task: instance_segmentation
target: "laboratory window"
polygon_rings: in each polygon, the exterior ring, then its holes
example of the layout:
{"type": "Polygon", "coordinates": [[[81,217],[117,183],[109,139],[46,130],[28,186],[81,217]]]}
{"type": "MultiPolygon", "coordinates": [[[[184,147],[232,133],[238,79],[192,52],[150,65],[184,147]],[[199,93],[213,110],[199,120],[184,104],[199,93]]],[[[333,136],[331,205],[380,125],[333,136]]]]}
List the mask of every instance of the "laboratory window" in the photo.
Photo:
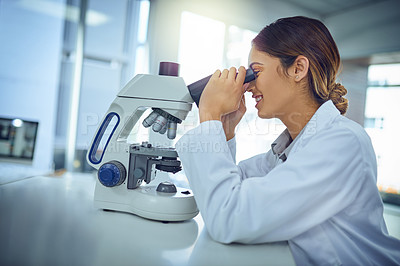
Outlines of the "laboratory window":
{"type": "Polygon", "coordinates": [[[400,148],[400,143],[398,139],[398,132],[400,132],[399,113],[400,115],[400,106],[398,102],[400,98],[400,77],[398,74],[400,71],[400,64],[384,64],[380,65],[370,65],[368,72],[368,80],[369,86],[367,90],[364,127],[371,138],[377,158],[378,170],[378,177],[377,184],[382,196],[383,200],[390,203],[400,204],[400,178],[398,169],[399,157],[397,153],[400,148]]]}

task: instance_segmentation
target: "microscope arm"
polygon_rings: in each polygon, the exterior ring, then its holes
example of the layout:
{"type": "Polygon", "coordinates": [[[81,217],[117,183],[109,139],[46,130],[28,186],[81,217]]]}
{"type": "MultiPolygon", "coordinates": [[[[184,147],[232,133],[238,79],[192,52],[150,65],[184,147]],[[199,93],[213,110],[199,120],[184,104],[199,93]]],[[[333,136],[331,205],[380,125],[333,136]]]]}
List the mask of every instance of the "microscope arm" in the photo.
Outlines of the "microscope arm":
{"type": "Polygon", "coordinates": [[[134,126],[148,107],[160,108],[181,119],[185,119],[187,114],[191,109],[191,104],[183,102],[163,101],[144,99],[121,97],[116,97],[106,114],[95,136],[92,141],[90,149],[87,155],[88,163],[94,168],[99,169],[101,163],[113,160],[119,161],[124,165],[128,165],[129,156],[127,156],[129,152],[129,144],[127,143],[127,139],[134,126]],[[111,125],[110,122],[115,119],[115,124],[111,125]],[[111,131],[108,136],[105,131],[111,131]],[[101,143],[103,146],[99,147],[101,143]]]}

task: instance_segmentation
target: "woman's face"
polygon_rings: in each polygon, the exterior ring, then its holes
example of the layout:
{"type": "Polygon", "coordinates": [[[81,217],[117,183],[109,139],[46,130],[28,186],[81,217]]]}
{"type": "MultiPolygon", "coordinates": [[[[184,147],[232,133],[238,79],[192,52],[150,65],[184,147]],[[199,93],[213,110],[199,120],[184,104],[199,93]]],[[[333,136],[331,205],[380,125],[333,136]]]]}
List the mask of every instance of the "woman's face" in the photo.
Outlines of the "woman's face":
{"type": "Polygon", "coordinates": [[[251,92],[256,102],[255,106],[258,110],[258,116],[261,118],[279,118],[288,115],[289,109],[293,102],[296,98],[295,91],[289,77],[285,73],[278,58],[273,57],[266,53],[258,50],[253,46],[249,55],[249,65],[257,75],[257,79],[251,83],[247,91],[251,92]]]}

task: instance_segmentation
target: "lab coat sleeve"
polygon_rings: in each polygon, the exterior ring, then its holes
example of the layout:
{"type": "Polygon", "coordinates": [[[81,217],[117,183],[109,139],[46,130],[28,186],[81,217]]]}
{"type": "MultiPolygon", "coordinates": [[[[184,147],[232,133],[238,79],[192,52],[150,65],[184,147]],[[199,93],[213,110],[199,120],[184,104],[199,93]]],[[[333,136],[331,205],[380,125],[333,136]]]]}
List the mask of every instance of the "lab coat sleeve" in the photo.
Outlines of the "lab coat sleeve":
{"type": "MultiPolygon", "coordinates": [[[[273,160],[275,160],[271,150],[267,153],[259,154],[248,159],[240,162],[238,166],[239,173],[242,180],[255,175],[263,175],[267,174],[270,170],[270,166],[273,160]]],[[[236,162],[236,139],[235,137],[228,141],[227,142],[228,146],[235,164],[236,162]]]]}
{"type": "Polygon", "coordinates": [[[233,161],[236,163],[236,137],[233,137],[231,140],[227,141],[228,146],[231,154],[232,156],[233,161]]]}
{"type": "Polygon", "coordinates": [[[217,241],[224,243],[238,242],[243,243],[261,243],[286,240],[291,239],[330,218],[348,206],[356,197],[365,182],[362,178],[365,165],[359,141],[352,131],[347,129],[324,132],[318,132],[309,143],[298,152],[293,152],[285,162],[274,168],[265,175],[262,171],[250,178],[242,179],[240,175],[241,171],[232,158],[219,121],[208,121],[203,123],[189,134],[184,135],[178,142],[176,147],[206,226],[211,237],[217,241]],[[204,128],[208,128],[208,133],[204,134],[204,128]]]}

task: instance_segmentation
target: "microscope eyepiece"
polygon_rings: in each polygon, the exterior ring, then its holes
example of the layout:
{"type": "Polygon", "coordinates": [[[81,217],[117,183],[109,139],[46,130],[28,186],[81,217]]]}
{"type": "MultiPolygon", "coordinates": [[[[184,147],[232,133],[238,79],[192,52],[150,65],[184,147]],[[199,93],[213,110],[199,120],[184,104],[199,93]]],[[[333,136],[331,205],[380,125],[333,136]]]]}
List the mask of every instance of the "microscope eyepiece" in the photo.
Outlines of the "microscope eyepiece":
{"type": "Polygon", "coordinates": [[[174,76],[179,76],[179,65],[178,63],[168,62],[160,62],[159,69],[159,75],[174,76]]]}
{"type": "MultiPolygon", "coordinates": [[[[190,94],[193,100],[196,104],[198,107],[201,95],[205,87],[210,79],[212,75],[210,75],[191,84],[187,86],[190,94]]],[[[248,83],[256,79],[256,75],[255,74],[251,68],[250,68],[246,70],[246,74],[245,79],[243,84],[248,83]]]]}

